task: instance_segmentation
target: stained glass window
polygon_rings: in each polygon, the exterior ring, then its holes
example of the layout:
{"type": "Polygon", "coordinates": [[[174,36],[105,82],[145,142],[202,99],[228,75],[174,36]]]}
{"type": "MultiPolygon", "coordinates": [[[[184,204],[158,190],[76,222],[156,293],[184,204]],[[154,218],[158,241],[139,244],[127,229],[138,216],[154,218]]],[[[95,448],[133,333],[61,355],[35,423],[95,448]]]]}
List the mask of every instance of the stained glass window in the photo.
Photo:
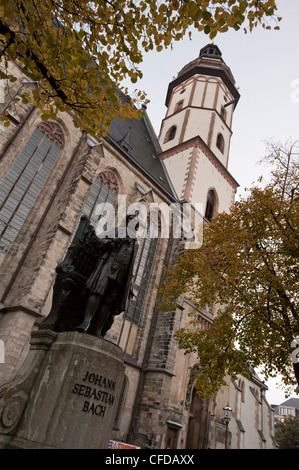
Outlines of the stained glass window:
{"type": "Polygon", "coordinates": [[[12,244],[15,240],[45,183],[54,165],[61,150],[64,146],[64,136],[60,127],[57,123],[49,121],[38,125],[25,145],[13,163],[9,170],[0,184],[0,252],[7,253],[12,244]]]}

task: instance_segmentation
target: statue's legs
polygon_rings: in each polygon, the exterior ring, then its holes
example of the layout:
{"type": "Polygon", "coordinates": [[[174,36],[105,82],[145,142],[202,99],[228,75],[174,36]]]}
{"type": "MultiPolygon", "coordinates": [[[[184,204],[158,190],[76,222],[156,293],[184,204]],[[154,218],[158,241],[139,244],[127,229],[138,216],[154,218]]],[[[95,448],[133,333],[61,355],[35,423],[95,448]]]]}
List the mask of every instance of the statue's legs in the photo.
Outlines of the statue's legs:
{"type": "Polygon", "coordinates": [[[110,314],[109,315],[106,321],[101,330],[100,336],[104,338],[107,332],[112,326],[114,322],[114,315],[110,314]]]}
{"type": "Polygon", "coordinates": [[[92,335],[93,334],[98,337],[103,337],[113,324],[114,318],[114,313],[113,308],[116,301],[119,295],[119,287],[118,283],[114,281],[110,281],[110,285],[105,294],[102,302],[98,311],[96,315],[95,320],[93,331],[92,335]]]}
{"type": "Polygon", "coordinates": [[[90,325],[90,323],[93,317],[96,313],[98,309],[101,298],[101,295],[100,295],[96,293],[91,293],[88,298],[87,301],[85,310],[85,314],[83,322],[78,326],[76,328],[77,331],[82,332],[86,332],[90,325]]]}
{"type": "MultiPolygon", "coordinates": [[[[107,321],[110,315],[110,308],[111,308],[109,304],[105,304],[101,306],[100,314],[96,320],[93,330],[92,334],[98,337],[103,337],[102,332],[103,328],[107,321]]],[[[112,325],[113,321],[111,324],[112,325]]]]}

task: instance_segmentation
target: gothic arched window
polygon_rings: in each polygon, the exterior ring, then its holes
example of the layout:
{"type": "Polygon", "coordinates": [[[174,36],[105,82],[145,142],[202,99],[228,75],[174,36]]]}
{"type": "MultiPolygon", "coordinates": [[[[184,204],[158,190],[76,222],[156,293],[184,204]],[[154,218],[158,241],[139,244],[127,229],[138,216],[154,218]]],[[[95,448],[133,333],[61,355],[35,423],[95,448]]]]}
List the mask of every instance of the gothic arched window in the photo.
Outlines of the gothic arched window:
{"type": "Polygon", "coordinates": [[[216,145],[219,150],[223,153],[224,153],[224,139],[221,133],[220,132],[217,136],[216,145]]]}
{"type": "Polygon", "coordinates": [[[92,186],[88,197],[84,207],[83,212],[90,220],[92,225],[96,225],[98,220],[101,215],[101,211],[96,210],[99,204],[109,203],[113,205],[116,198],[118,194],[118,190],[119,186],[117,178],[114,172],[110,170],[100,173],[95,181],[92,186]]]}
{"type": "Polygon", "coordinates": [[[6,175],[0,184],[0,252],[7,253],[10,247],[15,240],[36,200],[48,177],[61,150],[64,146],[64,136],[61,128],[56,122],[47,122],[38,124],[36,128],[22,150],[14,161],[6,175]]]}
{"type": "Polygon", "coordinates": [[[208,193],[206,208],[205,215],[206,219],[210,220],[209,221],[213,218],[215,210],[216,196],[214,191],[212,190],[211,189],[208,193]]]}
{"type": "Polygon", "coordinates": [[[175,138],[176,130],[176,126],[172,126],[167,132],[166,134],[164,143],[165,143],[174,139],[175,138]]]}
{"type": "Polygon", "coordinates": [[[176,112],[180,111],[183,107],[183,105],[184,101],[182,100],[178,102],[175,107],[175,112],[176,112]]]}
{"type": "Polygon", "coordinates": [[[239,381],[238,385],[241,392],[241,401],[244,402],[245,400],[245,389],[244,380],[239,379],[239,381]]]}
{"type": "Polygon", "coordinates": [[[125,318],[131,322],[138,325],[141,314],[146,293],[156,252],[158,240],[158,229],[156,226],[155,222],[152,221],[145,236],[140,240],[134,268],[135,273],[132,284],[132,288],[134,295],[134,297],[130,299],[125,318]]]}

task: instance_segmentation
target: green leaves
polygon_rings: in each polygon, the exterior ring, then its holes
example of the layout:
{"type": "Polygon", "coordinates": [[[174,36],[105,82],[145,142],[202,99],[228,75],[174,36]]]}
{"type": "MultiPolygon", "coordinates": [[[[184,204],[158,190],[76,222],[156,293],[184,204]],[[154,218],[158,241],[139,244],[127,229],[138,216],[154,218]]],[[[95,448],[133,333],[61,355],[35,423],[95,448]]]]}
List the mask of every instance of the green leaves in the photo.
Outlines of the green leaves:
{"type": "Polygon", "coordinates": [[[299,416],[288,416],[287,418],[279,422],[276,430],[275,431],[275,439],[276,439],[280,449],[299,449],[299,416]]]}

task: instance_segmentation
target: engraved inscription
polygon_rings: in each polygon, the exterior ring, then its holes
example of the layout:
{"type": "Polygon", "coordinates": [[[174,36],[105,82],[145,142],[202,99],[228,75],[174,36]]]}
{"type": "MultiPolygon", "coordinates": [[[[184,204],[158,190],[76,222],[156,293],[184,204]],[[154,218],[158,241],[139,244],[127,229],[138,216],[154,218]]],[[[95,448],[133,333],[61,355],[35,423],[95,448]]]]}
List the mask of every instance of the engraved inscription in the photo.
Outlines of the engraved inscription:
{"type": "Polygon", "coordinates": [[[114,404],[115,396],[112,392],[114,392],[116,383],[110,378],[87,371],[80,383],[75,383],[71,392],[85,398],[82,411],[86,413],[90,413],[94,415],[104,417],[107,407],[114,404]]]}

